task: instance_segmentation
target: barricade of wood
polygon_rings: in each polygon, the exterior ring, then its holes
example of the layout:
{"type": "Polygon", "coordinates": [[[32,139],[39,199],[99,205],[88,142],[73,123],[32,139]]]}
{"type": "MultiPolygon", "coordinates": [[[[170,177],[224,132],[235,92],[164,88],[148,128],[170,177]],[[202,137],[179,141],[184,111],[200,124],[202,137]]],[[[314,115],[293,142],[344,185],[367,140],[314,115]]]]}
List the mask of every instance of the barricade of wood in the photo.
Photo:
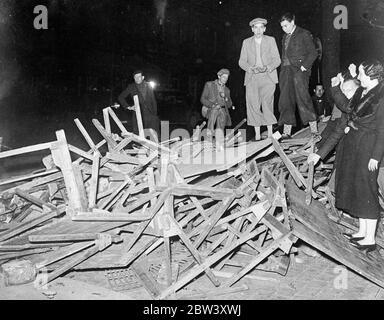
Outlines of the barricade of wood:
{"type": "MultiPolygon", "coordinates": [[[[196,128],[191,138],[187,140],[173,139],[159,143],[154,133],[150,140],[144,134],[137,100],[135,100],[139,131],[139,135],[128,132],[110,107],[103,110],[103,124],[95,118],[92,122],[102,138],[91,137],[79,120],[75,119],[76,125],[89,146],[89,150],[83,150],[67,143],[64,131],[57,131],[55,141],[8,151],[0,153],[0,159],[42,150],[49,148],[51,155],[42,159],[46,170],[0,181],[5,190],[1,192],[0,233],[0,265],[18,259],[27,259],[34,264],[39,282],[44,285],[72,270],[98,269],[122,270],[125,278],[129,277],[138,286],[143,286],[154,299],[189,296],[176,294],[202,276],[210,282],[213,292],[221,293],[247,290],[247,286],[231,287],[255,268],[286,274],[290,255],[296,251],[293,245],[300,235],[292,230],[292,220],[295,216],[287,205],[285,185],[287,181],[293,181],[305,194],[306,206],[312,205],[313,198],[328,205],[336,219],[340,215],[335,208],[330,190],[323,185],[329,180],[331,166],[315,167],[306,164],[306,156],[314,147],[313,142],[306,136],[279,143],[280,134],[258,142],[245,143],[241,141],[241,133],[234,131],[227,135],[224,148],[216,148],[212,142],[202,141],[201,136],[204,125],[196,128]],[[229,273],[222,270],[227,265],[237,266],[237,271],[229,273]]],[[[110,280],[118,274],[109,272],[108,276],[110,280]]]]}

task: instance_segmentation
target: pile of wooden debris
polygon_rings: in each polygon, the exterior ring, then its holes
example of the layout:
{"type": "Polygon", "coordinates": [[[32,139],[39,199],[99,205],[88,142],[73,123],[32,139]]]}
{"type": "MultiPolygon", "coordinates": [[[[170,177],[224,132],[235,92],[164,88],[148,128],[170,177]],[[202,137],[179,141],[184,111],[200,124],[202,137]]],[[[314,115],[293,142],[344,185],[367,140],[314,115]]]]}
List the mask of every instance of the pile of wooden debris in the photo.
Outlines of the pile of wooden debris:
{"type": "MultiPolygon", "coordinates": [[[[327,183],[331,174],[332,163],[315,168],[306,164],[306,156],[315,146],[304,130],[293,139],[279,144],[279,134],[258,142],[241,143],[241,134],[236,132],[243,122],[225,137],[225,149],[215,149],[213,143],[201,140],[202,126],[195,129],[192,137],[187,140],[173,139],[161,142],[144,137],[139,107],[136,106],[139,135],[128,132],[111,108],[103,109],[104,125],[95,119],[91,120],[103,139],[99,142],[94,141],[77,118],[75,122],[90,148],[87,152],[67,143],[64,131],[56,131],[57,140],[0,153],[0,159],[46,149],[52,153],[42,159],[46,170],[1,181],[7,188],[0,193],[0,264],[9,284],[22,282],[26,278],[14,276],[17,268],[27,259],[30,272],[27,277],[44,285],[72,270],[101,269],[116,290],[143,286],[154,299],[187,298],[188,285],[199,277],[206,277],[218,294],[247,290],[247,286],[232,286],[255,268],[286,274],[290,258],[296,249],[293,244],[300,238],[326,253],[339,259],[340,251],[331,246],[339,246],[357,255],[356,249],[347,247],[343,238],[333,234],[325,241],[329,234],[338,232],[339,225],[355,229],[355,222],[346,218],[334,208],[334,199],[327,183]],[[238,266],[237,271],[226,272],[223,268],[227,265],[238,266]],[[119,133],[111,132],[116,127],[119,133]]],[[[381,285],[381,280],[368,271],[360,273],[381,285]]],[[[352,268],[356,265],[344,259],[343,263],[352,268]]]]}

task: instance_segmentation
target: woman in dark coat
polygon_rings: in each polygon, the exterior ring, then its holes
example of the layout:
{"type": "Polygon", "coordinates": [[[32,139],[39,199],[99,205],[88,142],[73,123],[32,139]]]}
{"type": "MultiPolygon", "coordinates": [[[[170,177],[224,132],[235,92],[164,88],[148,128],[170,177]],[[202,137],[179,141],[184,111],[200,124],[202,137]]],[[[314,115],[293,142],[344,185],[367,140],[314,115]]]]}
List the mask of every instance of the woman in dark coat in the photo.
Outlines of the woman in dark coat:
{"type": "Polygon", "coordinates": [[[379,163],[383,157],[384,150],[384,67],[379,61],[363,62],[359,67],[359,79],[365,91],[358,90],[349,105],[352,111],[348,116],[348,125],[345,130],[345,134],[339,145],[336,164],[336,183],[335,187],[336,199],[336,207],[359,219],[359,231],[354,234],[344,234],[355,246],[362,250],[372,251],[376,248],[375,239],[375,232],[381,209],[379,202],[377,180],[379,163]]]}

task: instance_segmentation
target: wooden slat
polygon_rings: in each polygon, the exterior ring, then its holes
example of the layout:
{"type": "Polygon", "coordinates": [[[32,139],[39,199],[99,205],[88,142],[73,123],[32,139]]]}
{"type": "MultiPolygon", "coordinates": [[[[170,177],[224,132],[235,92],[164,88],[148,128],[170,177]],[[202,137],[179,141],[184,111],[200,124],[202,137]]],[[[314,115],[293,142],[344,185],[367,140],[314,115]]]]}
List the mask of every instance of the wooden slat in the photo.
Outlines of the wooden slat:
{"type": "Polygon", "coordinates": [[[35,145],[19,148],[7,151],[1,152],[0,153],[0,159],[17,155],[24,154],[32,152],[44,150],[49,149],[51,148],[51,144],[55,142],[46,142],[48,143],[43,143],[35,145]]]}

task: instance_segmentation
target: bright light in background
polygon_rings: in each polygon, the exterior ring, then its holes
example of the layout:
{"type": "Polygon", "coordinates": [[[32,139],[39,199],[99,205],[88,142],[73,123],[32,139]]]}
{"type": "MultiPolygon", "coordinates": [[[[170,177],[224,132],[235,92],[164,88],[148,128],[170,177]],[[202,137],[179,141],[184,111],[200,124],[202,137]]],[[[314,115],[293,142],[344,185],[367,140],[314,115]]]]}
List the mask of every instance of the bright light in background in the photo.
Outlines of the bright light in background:
{"type": "Polygon", "coordinates": [[[154,89],[157,85],[158,84],[154,81],[150,81],[148,82],[151,88],[154,89]]]}
{"type": "Polygon", "coordinates": [[[154,4],[156,8],[157,12],[157,19],[159,20],[159,24],[162,25],[165,19],[166,9],[168,3],[167,0],[154,0],[154,4]]]}

